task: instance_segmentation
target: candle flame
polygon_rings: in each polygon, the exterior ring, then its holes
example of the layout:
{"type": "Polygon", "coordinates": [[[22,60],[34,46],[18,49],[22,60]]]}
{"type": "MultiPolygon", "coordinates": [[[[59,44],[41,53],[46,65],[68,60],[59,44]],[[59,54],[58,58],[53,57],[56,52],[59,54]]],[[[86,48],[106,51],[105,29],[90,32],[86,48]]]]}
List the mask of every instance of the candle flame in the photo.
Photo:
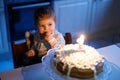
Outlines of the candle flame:
{"type": "Polygon", "coordinates": [[[77,39],[77,43],[82,44],[84,43],[85,36],[83,34],[77,39]]]}

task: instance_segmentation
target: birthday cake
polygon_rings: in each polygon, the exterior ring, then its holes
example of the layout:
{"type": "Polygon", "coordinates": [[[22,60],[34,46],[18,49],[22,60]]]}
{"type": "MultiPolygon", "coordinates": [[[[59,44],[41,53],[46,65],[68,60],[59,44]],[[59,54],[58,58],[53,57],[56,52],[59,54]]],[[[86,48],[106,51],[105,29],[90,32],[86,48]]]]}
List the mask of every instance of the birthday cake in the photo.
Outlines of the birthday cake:
{"type": "Polygon", "coordinates": [[[62,49],[56,50],[53,60],[54,64],[54,66],[59,73],[65,76],[70,77],[76,78],[85,79],[93,78],[104,70],[103,68],[104,64],[104,57],[97,52],[95,48],[92,47],[87,45],[83,45],[81,48],[79,45],[80,44],[71,44],[64,46],[62,49]]]}

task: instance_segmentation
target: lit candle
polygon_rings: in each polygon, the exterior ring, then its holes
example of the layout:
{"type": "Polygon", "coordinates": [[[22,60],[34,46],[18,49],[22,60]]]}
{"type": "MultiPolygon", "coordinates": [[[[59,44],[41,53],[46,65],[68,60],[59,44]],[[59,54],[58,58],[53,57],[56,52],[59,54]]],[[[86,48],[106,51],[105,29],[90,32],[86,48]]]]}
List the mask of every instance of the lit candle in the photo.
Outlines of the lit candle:
{"type": "Polygon", "coordinates": [[[85,36],[82,34],[77,40],[78,45],[79,43],[79,48],[83,50],[85,49],[83,48],[85,36]]]}
{"type": "Polygon", "coordinates": [[[83,45],[84,43],[85,36],[82,34],[77,40],[77,42],[79,45],[83,45]]]}

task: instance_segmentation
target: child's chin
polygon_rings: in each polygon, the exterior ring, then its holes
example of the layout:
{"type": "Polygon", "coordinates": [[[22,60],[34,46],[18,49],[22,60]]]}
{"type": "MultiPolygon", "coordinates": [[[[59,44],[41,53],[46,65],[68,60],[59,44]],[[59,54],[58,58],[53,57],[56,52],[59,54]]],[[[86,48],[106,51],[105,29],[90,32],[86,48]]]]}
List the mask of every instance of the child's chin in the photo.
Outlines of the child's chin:
{"type": "Polygon", "coordinates": [[[41,39],[44,39],[46,35],[46,33],[40,33],[41,39]]]}

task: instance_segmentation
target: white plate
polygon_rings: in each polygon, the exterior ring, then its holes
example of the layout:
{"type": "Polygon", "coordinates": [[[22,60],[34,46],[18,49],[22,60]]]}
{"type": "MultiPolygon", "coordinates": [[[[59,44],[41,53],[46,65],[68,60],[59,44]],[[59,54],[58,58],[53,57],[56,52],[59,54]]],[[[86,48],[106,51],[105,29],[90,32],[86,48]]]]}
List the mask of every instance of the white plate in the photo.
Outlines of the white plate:
{"type": "MultiPolygon", "coordinates": [[[[55,50],[49,50],[46,56],[43,57],[42,62],[43,64],[45,69],[52,79],[53,80],[93,80],[93,78],[91,79],[80,79],[68,77],[64,76],[57,71],[54,66],[53,62],[52,58],[53,59],[55,52],[55,50]]],[[[108,79],[111,72],[112,72],[111,68],[112,70],[111,66],[114,64],[110,65],[112,64],[106,60],[105,59],[104,67],[104,71],[95,77],[94,80],[110,80],[108,79]]]]}

